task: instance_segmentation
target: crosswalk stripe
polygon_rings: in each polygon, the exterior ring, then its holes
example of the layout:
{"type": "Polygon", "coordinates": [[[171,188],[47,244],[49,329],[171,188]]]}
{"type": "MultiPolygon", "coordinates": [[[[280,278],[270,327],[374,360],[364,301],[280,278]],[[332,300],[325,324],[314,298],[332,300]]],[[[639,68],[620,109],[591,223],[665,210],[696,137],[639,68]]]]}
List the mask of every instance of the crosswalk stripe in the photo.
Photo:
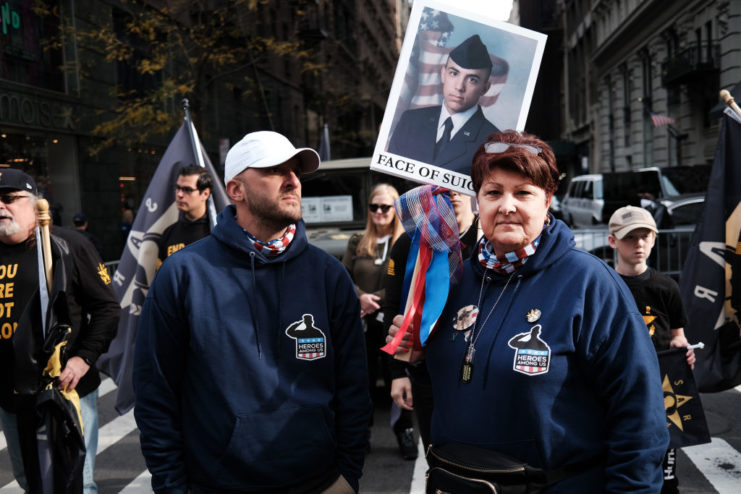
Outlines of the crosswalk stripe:
{"type": "MultiPolygon", "coordinates": [[[[117,388],[113,380],[109,378],[104,378],[99,387],[99,398],[113,391],[117,388]]],[[[0,452],[7,448],[7,444],[6,439],[4,434],[0,434],[0,452]]]]}
{"type": "Polygon", "coordinates": [[[111,378],[106,378],[102,380],[102,381],[99,387],[99,398],[117,389],[115,382],[111,378]]]}
{"type": "MultiPolygon", "coordinates": [[[[120,439],[132,431],[136,429],[136,425],[133,412],[131,411],[126,414],[117,418],[110,422],[99,428],[99,436],[97,453],[99,454],[114,444],[120,439]]],[[[14,481],[0,488],[0,494],[20,494],[22,492],[16,481],[14,481]]]]}
{"type": "Polygon", "coordinates": [[[119,417],[99,428],[99,434],[97,455],[99,454],[132,431],[136,429],[136,425],[133,412],[132,410],[127,413],[119,417]]]}
{"type": "Polygon", "coordinates": [[[0,494],[24,494],[24,491],[20,487],[18,483],[14,480],[0,489],[0,494]]]}
{"type": "Polygon", "coordinates": [[[151,484],[151,476],[150,471],[146,470],[124,488],[119,494],[145,494],[152,493],[151,484]]]}
{"type": "Polygon", "coordinates": [[[426,481],[425,476],[427,468],[427,462],[425,458],[425,453],[421,437],[418,441],[418,455],[415,462],[409,494],[424,494],[426,481]]]}
{"type": "MultiPolygon", "coordinates": [[[[100,383],[100,387],[98,389],[98,396],[102,398],[105,395],[116,389],[116,385],[111,378],[106,378],[100,383]]],[[[5,434],[0,434],[0,452],[9,446],[5,438],[5,434]]]]}
{"type": "Polygon", "coordinates": [[[737,494],[739,490],[739,476],[741,476],[741,454],[723,439],[713,437],[710,444],[705,444],[682,448],[683,452],[687,455],[699,470],[720,494],[737,494]]]}

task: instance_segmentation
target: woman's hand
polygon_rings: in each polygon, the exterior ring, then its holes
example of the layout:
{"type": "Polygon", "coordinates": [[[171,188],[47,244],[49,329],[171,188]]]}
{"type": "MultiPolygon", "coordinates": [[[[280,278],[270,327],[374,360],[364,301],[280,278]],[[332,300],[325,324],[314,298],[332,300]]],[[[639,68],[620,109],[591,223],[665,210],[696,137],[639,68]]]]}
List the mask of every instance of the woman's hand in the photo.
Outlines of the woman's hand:
{"type": "MultiPolygon", "coordinates": [[[[670,344],[670,348],[683,348],[689,346],[689,343],[684,335],[679,335],[672,338],[670,344]]],[[[690,348],[687,351],[686,356],[687,362],[690,366],[693,371],[694,369],[694,365],[696,361],[696,357],[694,353],[694,349],[690,348]]]]}
{"type": "MultiPolygon", "coordinates": [[[[408,330],[402,339],[396,351],[397,354],[407,352],[413,347],[412,332],[411,334],[412,326],[410,323],[408,330]]],[[[391,342],[403,323],[404,319],[404,315],[396,315],[394,318],[390,327],[389,326],[388,334],[386,338],[387,343],[391,342]]]]}
{"type": "Polygon", "coordinates": [[[391,390],[390,394],[393,400],[401,409],[408,410],[413,410],[413,400],[411,382],[408,377],[402,377],[391,380],[391,390]]]}
{"type": "Polygon", "coordinates": [[[361,317],[375,312],[380,309],[380,305],[377,303],[380,301],[380,297],[374,294],[369,293],[365,293],[359,297],[361,305],[361,317]]]}

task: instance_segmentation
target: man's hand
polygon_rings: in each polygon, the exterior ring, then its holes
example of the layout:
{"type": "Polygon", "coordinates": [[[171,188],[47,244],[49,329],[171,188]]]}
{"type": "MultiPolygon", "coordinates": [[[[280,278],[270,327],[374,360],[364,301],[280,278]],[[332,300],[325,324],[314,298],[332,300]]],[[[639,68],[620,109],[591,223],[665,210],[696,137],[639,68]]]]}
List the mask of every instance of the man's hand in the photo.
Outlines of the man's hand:
{"type": "Polygon", "coordinates": [[[70,358],[61,373],[58,379],[58,387],[63,390],[71,391],[75,389],[81,378],[87,373],[90,368],[90,366],[80,357],[75,356],[70,358]]]}
{"type": "Polygon", "coordinates": [[[359,297],[361,306],[361,317],[375,312],[380,309],[380,305],[376,302],[380,301],[380,297],[376,295],[369,293],[365,293],[359,297]]]}
{"type": "Polygon", "coordinates": [[[413,410],[413,397],[412,393],[411,382],[408,377],[402,377],[391,380],[391,390],[390,394],[393,400],[401,409],[408,410],[413,410]]]}
{"type": "MultiPolygon", "coordinates": [[[[673,337],[670,343],[670,348],[683,348],[689,346],[689,343],[684,335],[682,334],[673,337]]],[[[694,354],[694,349],[690,348],[687,350],[686,357],[687,361],[691,368],[694,369],[694,365],[696,361],[696,357],[694,354]]]]}

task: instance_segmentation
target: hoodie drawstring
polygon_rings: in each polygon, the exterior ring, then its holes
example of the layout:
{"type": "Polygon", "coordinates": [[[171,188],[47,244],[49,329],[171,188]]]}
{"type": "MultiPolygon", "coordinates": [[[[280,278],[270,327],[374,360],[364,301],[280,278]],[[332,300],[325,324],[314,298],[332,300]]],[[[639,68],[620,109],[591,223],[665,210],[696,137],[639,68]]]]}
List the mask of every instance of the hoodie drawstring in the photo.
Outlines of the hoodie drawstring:
{"type": "Polygon", "coordinates": [[[249,252],[251,269],[251,273],[252,289],[251,294],[248,294],[248,303],[250,306],[250,311],[254,329],[256,345],[258,353],[258,359],[261,359],[261,346],[260,344],[258,320],[255,316],[256,315],[255,308],[253,304],[252,294],[258,293],[256,285],[255,264],[255,252],[249,252]]]}

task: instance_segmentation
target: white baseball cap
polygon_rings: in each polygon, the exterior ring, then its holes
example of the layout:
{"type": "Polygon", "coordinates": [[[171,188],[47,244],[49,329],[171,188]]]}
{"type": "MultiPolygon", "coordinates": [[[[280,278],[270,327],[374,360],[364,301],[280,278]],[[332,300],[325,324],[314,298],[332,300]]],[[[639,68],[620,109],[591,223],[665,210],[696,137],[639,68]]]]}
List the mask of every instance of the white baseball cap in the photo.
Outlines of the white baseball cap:
{"type": "Polygon", "coordinates": [[[246,135],[228,151],[225,161],[225,175],[224,179],[226,183],[248,168],[267,168],[280,165],[294,157],[298,156],[301,166],[301,173],[310,173],[316,171],[320,163],[319,155],[315,150],[308,148],[295,148],[285,136],[273,131],[257,131],[246,135]]]}

